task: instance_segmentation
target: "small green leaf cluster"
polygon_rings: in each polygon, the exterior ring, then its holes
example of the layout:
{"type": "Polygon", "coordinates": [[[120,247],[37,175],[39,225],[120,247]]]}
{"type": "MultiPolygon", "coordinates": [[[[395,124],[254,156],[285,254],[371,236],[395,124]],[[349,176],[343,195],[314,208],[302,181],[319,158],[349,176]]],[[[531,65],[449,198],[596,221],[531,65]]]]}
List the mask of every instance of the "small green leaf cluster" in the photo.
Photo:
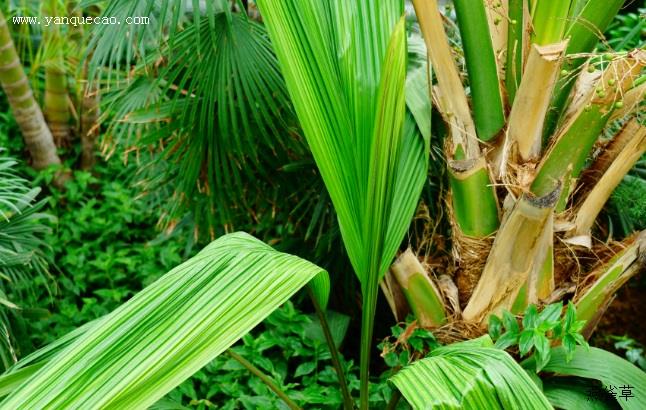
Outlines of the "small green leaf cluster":
{"type": "Polygon", "coordinates": [[[391,331],[392,335],[381,342],[378,347],[386,365],[391,368],[397,368],[405,366],[420,358],[424,357],[434,349],[441,345],[430,330],[418,327],[412,317],[408,317],[406,323],[400,323],[391,327],[391,331]]]}
{"type": "Polygon", "coordinates": [[[503,311],[502,318],[492,315],[489,321],[489,333],[497,348],[506,349],[517,346],[521,357],[527,356],[530,352],[534,354],[536,359],[536,372],[538,372],[549,362],[551,353],[551,346],[555,344],[561,344],[566,352],[567,361],[571,359],[576,349],[576,345],[588,346],[586,340],[580,333],[586,322],[577,320],[575,307],[570,301],[564,315],[562,315],[563,307],[562,301],[544,307],[539,314],[536,305],[530,305],[526,308],[520,325],[515,315],[507,311],[503,311]]]}

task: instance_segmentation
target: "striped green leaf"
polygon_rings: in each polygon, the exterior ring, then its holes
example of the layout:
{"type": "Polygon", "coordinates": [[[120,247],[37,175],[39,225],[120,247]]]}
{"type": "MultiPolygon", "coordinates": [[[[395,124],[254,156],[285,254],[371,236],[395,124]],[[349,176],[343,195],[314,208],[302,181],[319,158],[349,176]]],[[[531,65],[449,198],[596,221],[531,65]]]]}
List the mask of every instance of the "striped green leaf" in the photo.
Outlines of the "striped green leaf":
{"type": "Polygon", "coordinates": [[[472,341],[450,345],[434,350],[429,357],[416,362],[400,371],[391,380],[414,409],[551,409],[551,406],[539,388],[530,378],[523,368],[518,365],[511,356],[505,352],[482,343],[478,345],[472,341]]]}
{"type": "MultiPolygon", "coordinates": [[[[271,247],[244,233],[235,233],[217,239],[188,261],[177,267],[146,288],[112,313],[76,332],[49,352],[64,347],[52,355],[40,355],[46,362],[39,368],[0,404],[1,409],[74,408],[133,409],[146,408],[209,362],[249,331],[298,290],[310,281],[315,295],[322,302],[326,302],[329,289],[327,273],[315,265],[297,257],[275,251],[271,247]]],[[[3,388],[11,384],[11,378],[3,378],[3,388]]],[[[35,368],[23,367],[28,375],[35,368]]]]}
{"type": "Polygon", "coordinates": [[[378,282],[391,262],[412,218],[425,178],[428,162],[428,152],[405,107],[406,39],[403,16],[403,1],[356,0],[352,1],[286,0],[260,0],[258,4],[265,21],[293,103],[307,140],[337,213],[341,233],[350,259],[362,286],[363,306],[361,365],[362,373],[362,409],[367,406],[368,366],[378,282]]]}
{"type": "Polygon", "coordinates": [[[583,379],[573,379],[561,377],[553,377],[543,382],[543,391],[551,404],[560,409],[567,410],[603,410],[616,408],[611,406],[613,400],[609,394],[607,397],[599,396],[604,390],[600,387],[596,387],[588,383],[582,383],[583,379]]]}
{"type": "MultiPolygon", "coordinates": [[[[552,349],[549,363],[543,368],[543,372],[550,372],[562,375],[592,379],[600,381],[605,387],[614,386],[616,391],[620,393],[622,386],[631,386],[634,397],[618,400],[619,405],[624,409],[633,410],[646,409],[646,397],[642,392],[646,392],[646,373],[626,360],[608,351],[592,347],[588,349],[578,346],[572,360],[568,361],[564,347],[557,347],[552,349]]],[[[531,368],[533,356],[523,363],[524,367],[531,368]]]]}

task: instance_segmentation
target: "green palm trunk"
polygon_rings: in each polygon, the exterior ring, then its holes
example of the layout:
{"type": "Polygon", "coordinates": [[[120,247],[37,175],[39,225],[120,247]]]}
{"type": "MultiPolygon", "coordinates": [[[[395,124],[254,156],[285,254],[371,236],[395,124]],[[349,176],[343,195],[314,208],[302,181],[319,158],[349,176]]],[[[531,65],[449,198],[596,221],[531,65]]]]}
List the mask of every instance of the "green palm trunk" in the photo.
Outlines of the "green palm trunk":
{"type": "MultiPolygon", "coordinates": [[[[44,114],[55,141],[60,146],[69,140],[70,130],[70,117],[68,83],[66,71],[64,65],[64,57],[60,30],[58,25],[52,24],[46,28],[45,35],[45,43],[51,56],[45,63],[45,81],[44,114]]],[[[57,0],[50,0],[47,4],[46,14],[50,16],[56,16],[60,14],[57,9],[57,0]]]]}
{"type": "Polygon", "coordinates": [[[42,112],[34,97],[11,37],[4,15],[0,11],[0,83],[7,96],[14,115],[23,135],[25,144],[31,155],[33,168],[40,169],[61,163],[56,151],[56,147],[51,133],[46,123],[42,112]]]}

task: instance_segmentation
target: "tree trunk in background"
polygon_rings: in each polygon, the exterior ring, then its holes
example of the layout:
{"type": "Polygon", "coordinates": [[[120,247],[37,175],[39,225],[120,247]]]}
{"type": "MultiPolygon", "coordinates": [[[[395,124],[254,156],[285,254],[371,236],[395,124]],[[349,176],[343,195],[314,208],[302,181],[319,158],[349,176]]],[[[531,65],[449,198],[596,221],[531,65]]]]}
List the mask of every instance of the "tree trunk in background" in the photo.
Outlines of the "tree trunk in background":
{"type": "Polygon", "coordinates": [[[81,109],[80,132],[82,149],[81,168],[85,170],[91,169],[94,166],[96,157],[95,152],[96,139],[98,135],[99,127],[97,126],[99,113],[99,93],[97,88],[94,84],[90,85],[90,81],[85,83],[81,104],[81,109]]]}
{"type": "Polygon", "coordinates": [[[65,73],[56,67],[48,67],[45,71],[45,90],[44,105],[45,117],[57,146],[69,145],[70,133],[70,124],[69,97],[67,87],[67,79],[65,73]]]}
{"type": "MultiPolygon", "coordinates": [[[[63,47],[59,25],[52,24],[44,29],[44,42],[50,56],[45,63],[45,81],[44,114],[56,144],[58,147],[69,145],[70,141],[70,99],[68,89],[68,82],[63,52],[63,47]]],[[[52,17],[61,15],[58,10],[57,5],[57,0],[49,0],[46,4],[45,15],[52,17]]]]}
{"type": "Polygon", "coordinates": [[[18,56],[4,16],[0,10],[0,83],[7,96],[15,118],[21,130],[26,145],[31,155],[33,168],[42,169],[52,165],[59,165],[61,161],[57,153],[52,135],[46,123],[42,112],[34,97],[29,83],[18,56]]]}

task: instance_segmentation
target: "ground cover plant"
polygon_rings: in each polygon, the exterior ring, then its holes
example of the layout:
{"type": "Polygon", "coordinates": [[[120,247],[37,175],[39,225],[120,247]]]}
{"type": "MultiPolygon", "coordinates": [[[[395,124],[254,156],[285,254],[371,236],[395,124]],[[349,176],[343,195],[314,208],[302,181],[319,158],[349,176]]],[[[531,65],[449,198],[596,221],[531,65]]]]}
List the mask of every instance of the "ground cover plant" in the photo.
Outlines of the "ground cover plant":
{"type": "Polygon", "coordinates": [[[0,22],[0,81],[16,121],[5,144],[14,157],[28,150],[34,172],[5,159],[7,194],[1,235],[26,216],[27,250],[18,239],[3,248],[2,268],[21,264],[20,282],[31,284],[35,298],[22,298],[16,274],[8,274],[3,304],[5,373],[0,378],[0,408],[511,408],[646,408],[646,380],[635,343],[618,344],[629,361],[587,343],[621,286],[644,270],[646,250],[643,213],[638,204],[646,140],[644,109],[646,51],[641,40],[641,22],[628,13],[612,22],[624,2],[602,0],[468,1],[309,1],[281,0],[197,2],[167,1],[64,2],[51,0],[41,6],[9,4],[2,13],[48,15],[64,10],[81,15],[151,16],[148,25],[99,25],[88,31],[62,27],[44,29],[39,45],[35,31],[0,22]],[[34,334],[18,339],[26,312],[32,306],[42,317],[28,325],[34,334]],[[102,151],[108,162],[95,162],[95,138],[103,130],[102,151]],[[21,172],[46,188],[39,201],[21,172]],[[379,342],[385,324],[392,324],[391,335],[379,342]],[[598,38],[609,27],[610,41],[598,38]]]}

